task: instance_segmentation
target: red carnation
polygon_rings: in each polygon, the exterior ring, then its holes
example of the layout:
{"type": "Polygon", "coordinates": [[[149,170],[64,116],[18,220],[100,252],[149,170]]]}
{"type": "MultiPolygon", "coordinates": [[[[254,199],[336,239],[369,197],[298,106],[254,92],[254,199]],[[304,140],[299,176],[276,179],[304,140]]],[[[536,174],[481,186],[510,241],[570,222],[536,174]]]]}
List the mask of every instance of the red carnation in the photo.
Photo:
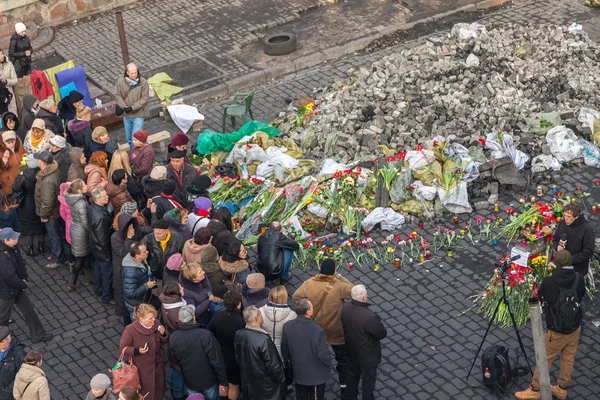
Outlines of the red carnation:
{"type": "Polygon", "coordinates": [[[486,144],[486,140],[483,138],[479,138],[478,140],[484,147],[486,144]]]}

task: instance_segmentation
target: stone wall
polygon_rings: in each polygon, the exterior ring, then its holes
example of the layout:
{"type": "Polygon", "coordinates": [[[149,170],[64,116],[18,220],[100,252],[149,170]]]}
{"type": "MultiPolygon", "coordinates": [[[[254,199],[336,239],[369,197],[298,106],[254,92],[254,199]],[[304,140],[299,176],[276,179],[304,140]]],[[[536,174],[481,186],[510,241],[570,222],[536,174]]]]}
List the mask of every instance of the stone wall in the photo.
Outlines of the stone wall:
{"type": "Polygon", "coordinates": [[[41,26],[50,26],[78,19],[90,15],[110,10],[117,7],[128,5],[140,0],[49,0],[47,5],[38,0],[11,0],[6,2],[0,0],[0,14],[7,17],[9,22],[24,21],[32,21],[41,26]]]}

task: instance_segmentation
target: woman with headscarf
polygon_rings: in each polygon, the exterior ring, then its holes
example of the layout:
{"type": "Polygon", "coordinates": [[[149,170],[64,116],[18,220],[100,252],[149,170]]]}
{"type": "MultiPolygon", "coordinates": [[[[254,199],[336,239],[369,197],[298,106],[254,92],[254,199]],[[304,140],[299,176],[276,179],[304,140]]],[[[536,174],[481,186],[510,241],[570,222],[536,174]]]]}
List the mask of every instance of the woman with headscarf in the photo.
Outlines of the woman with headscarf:
{"type": "Polygon", "coordinates": [[[175,208],[166,212],[163,219],[169,222],[169,231],[179,233],[186,241],[192,238],[191,232],[187,226],[188,218],[189,213],[187,209],[183,208],[175,208]]]}
{"type": "Polygon", "coordinates": [[[14,131],[19,139],[23,142],[26,136],[27,130],[20,125],[20,122],[16,114],[17,113],[7,112],[2,115],[2,127],[0,131],[14,131]]]}
{"type": "Polygon", "coordinates": [[[17,176],[13,184],[13,192],[23,191],[23,198],[17,210],[22,224],[22,231],[19,239],[20,245],[24,247],[25,253],[29,256],[33,256],[36,254],[43,254],[44,250],[45,232],[45,227],[36,212],[35,199],[36,174],[40,171],[37,160],[33,156],[33,154],[29,154],[26,159],[26,163],[28,167],[23,173],[17,176]]]}
{"type": "Polygon", "coordinates": [[[87,180],[87,176],[84,169],[87,164],[87,160],[84,153],[82,148],[75,147],[70,150],[69,154],[69,158],[71,162],[67,175],[67,181],[71,182],[77,179],[82,179],[85,183],[87,180]]]}
{"type": "Polygon", "coordinates": [[[39,107],[39,102],[37,98],[31,94],[28,93],[23,96],[22,103],[23,105],[21,113],[21,119],[22,127],[28,132],[31,128],[39,107]]]}
{"type": "Polygon", "coordinates": [[[8,105],[8,111],[17,114],[16,100],[14,97],[14,91],[13,87],[17,85],[18,79],[15,69],[13,65],[8,59],[1,48],[0,50],[0,84],[4,84],[5,86],[13,97],[8,105]]]}
{"type": "Polygon", "coordinates": [[[39,103],[39,110],[36,117],[44,120],[46,128],[50,130],[54,133],[62,136],[64,132],[64,129],[61,121],[57,114],[57,107],[54,101],[50,99],[46,99],[39,103]]]}
{"type": "Polygon", "coordinates": [[[155,155],[153,147],[147,143],[148,135],[145,130],[139,130],[133,134],[133,143],[134,147],[131,153],[131,164],[133,167],[133,174],[136,179],[141,179],[149,174],[153,167],[155,155]]]}
{"type": "Polygon", "coordinates": [[[31,71],[31,55],[33,51],[29,38],[27,35],[27,28],[23,23],[19,22],[15,24],[15,32],[10,39],[9,52],[9,57],[13,64],[18,78],[21,78],[28,75],[31,71]]]}
{"type": "Polygon", "coordinates": [[[89,163],[84,169],[87,177],[86,181],[88,189],[88,193],[91,193],[95,188],[100,187],[104,188],[108,182],[107,172],[108,166],[108,161],[106,153],[99,151],[93,153],[90,158],[89,163]]]}
{"type": "Polygon", "coordinates": [[[111,158],[113,153],[118,150],[118,145],[115,140],[109,138],[108,132],[105,127],[100,126],[95,128],[92,132],[91,139],[92,139],[89,143],[89,147],[88,151],[90,155],[91,154],[98,151],[102,151],[106,153],[109,159],[111,158]]]}
{"type": "Polygon", "coordinates": [[[27,133],[25,138],[24,145],[25,151],[29,154],[36,153],[40,153],[47,150],[50,151],[52,150],[50,140],[55,134],[49,130],[45,128],[45,123],[42,119],[36,118],[32,124],[31,130],[27,133]]]}
{"type": "Polygon", "coordinates": [[[13,194],[12,186],[14,181],[21,170],[21,163],[24,151],[21,141],[16,135],[14,131],[4,131],[0,136],[0,184],[2,189],[8,194],[13,194]]]}
{"type": "MultiPolygon", "coordinates": [[[[75,118],[67,122],[67,142],[73,146],[81,148],[85,150],[89,145],[88,143],[91,141],[92,132],[91,123],[92,109],[81,104],[77,109],[75,118]]],[[[89,156],[86,152],[86,157],[90,157],[89,156]]]]}

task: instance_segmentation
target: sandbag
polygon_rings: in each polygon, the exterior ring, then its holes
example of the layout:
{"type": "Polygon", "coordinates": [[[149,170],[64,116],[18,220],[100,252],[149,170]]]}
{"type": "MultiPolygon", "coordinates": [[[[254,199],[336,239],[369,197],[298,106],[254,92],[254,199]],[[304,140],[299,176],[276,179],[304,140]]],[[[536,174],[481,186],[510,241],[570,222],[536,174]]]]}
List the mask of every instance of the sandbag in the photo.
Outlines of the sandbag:
{"type": "Polygon", "coordinates": [[[540,154],[532,159],[531,166],[532,171],[536,173],[542,172],[551,169],[557,171],[561,169],[561,164],[556,158],[551,155],[540,154]]]}
{"type": "Polygon", "coordinates": [[[422,215],[425,211],[424,206],[422,203],[414,199],[411,199],[399,204],[392,203],[391,205],[392,209],[399,212],[403,212],[407,214],[418,216],[422,215]]]}
{"type": "Polygon", "coordinates": [[[362,222],[362,226],[365,231],[371,231],[376,225],[380,223],[381,229],[388,231],[392,231],[396,229],[405,222],[404,216],[401,215],[390,208],[377,207],[372,211],[368,214],[362,222]]]}
{"type": "Polygon", "coordinates": [[[502,134],[502,144],[499,140],[500,135],[494,131],[486,135],[486,142],[485,147],[492,150],[492,157],[495,159],[500,159],[508,155],[519,170],[523,169],[526,163],[529,159],[528,155],[516,149],[514,144],[514,140],[512,136],[507,134],[502,134]]]}
{"type": "Polygon", "coordinates": [[[408,163],[408,168],[415,170],[420,168],[425,167],[435,161],[435,156],[433,151],[429,150],[422,150],[420,151],[408,151],[405,158],[405,162],[408,163]]]}
{"type": "Polygon", "coordinates": [[[594,122],[593,129],[593,133],[592,137],[596,144],[600,146],[600,118],[597,118],[594,122]]]}
{"type": "Polygon", "coordinates": [[[436,161],[429,167],[423,167],[413,171],[413,175],[414,179],[422,182],[426,185],[431,185],[436,178],[436,175],[432,172],[439,169],[441,176],[441,168],[440,163],[436,161]]]}
{"type": "Polygon", "coordinates": [[[454,214],[468,213],[472,212],[472,208],[469,202],[466,182],[461,182],[459,185],[450,189],[448,196],[446,196],[445,189],[440,187],[437,188],[437,192],[443,206],[449,211],[454,214]]]}
{"type": "Polygon", "coordinates": [[[550,130],[546,135],[546,141],[553,156],[557,158],[559,162],[568,162],[572,160],[583,156],[583,148],[577,141],[578,139],[571,129],[566,128],[563,124],[550,130]]]}
{"type": "Polygon", "coordinates": [[[412,183],[413,180],[411,171],[407,169],[403,169],[393,182],[389,191],[390,199],[392,203],[400,203],[412,197],[411,192],[407,189],[412,183]]]}

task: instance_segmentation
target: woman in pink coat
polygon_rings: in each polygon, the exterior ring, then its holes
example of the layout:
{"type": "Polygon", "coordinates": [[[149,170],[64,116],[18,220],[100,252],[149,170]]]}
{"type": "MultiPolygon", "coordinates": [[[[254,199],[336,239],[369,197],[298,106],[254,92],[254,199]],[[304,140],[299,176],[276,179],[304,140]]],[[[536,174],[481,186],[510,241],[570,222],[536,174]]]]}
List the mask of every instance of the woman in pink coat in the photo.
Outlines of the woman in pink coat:
{"type": "Polygon", "coordinates": [[[72,218],[71,213],[70,207],[66,202],[65,196],[65,192],[70,186],[70,182],[60,183],[60,189],[58,198],[60,205],[59,211],[61,218],[65,221],[66,231],[66,240],[69,245],[72,245],[71,240],[70,231],[72,218]]]}

